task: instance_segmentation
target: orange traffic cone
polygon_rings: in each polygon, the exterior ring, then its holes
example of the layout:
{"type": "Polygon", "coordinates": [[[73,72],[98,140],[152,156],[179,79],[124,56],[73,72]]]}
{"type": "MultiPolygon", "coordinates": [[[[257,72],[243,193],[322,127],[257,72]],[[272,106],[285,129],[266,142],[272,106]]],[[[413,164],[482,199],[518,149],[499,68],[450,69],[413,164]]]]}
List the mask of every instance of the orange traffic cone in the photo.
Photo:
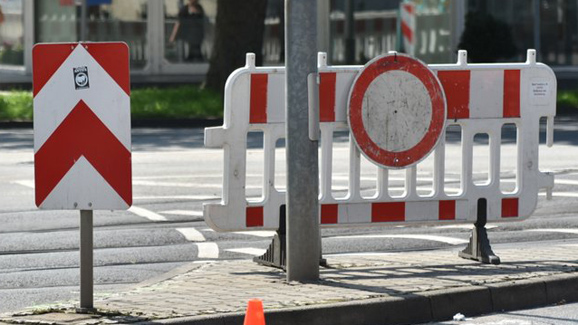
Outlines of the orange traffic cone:
{"type": "Polygon", "coordinates": [[[243,325],[265,325],[265,320],[262,301],[258,299],[251,299],[248,303],[246,314],[243,325]]]}

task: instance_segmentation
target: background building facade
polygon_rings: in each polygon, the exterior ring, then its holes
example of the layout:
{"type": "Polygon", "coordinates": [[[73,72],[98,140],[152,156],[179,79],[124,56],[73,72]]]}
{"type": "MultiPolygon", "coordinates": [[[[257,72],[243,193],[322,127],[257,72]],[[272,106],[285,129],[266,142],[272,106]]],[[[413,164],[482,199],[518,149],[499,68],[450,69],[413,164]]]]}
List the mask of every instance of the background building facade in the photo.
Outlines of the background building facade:
{"type": "MultiPolygon", "coordinates": [[[[502,61],[524,61],[527,48],[537,48],[540,61],[552,66],[561,78],[572,79],[578,63],[578,0],[319,0],[319,49],[329,53],[330,63],[345,64],[348,47],[353,45],[354,63],[361,64],[378,55],[393,50],[409,52],[427,63],[454,63],[459,45],[476,44],[476,37],[470,37],[468,44],[464,39],[468,30],[490,25],[499,27],[494,38],[483,41],[485,45],[509,33],[513,47],[503,53],[493,53],[502,61]],[[413,37],[415,43],[411,49],[404,45],[402,24],[403,4],[411,4],[415,10],[413,37]],[[351,9],[353,21],[348,18],[351,9]],[[352,43],[347,42],[348,37],[352,37],[352,43]],[[478,21],[478,27],[471,22],[478,21]]],[[[184,0],[87,0],[86,41],[125,41],[130,47],[132,81],[147,83],[201,82],[208,68],[208,59],[211,53],[217,10],[217,0],[199,0],[205,12],[202,31],[201,59],[188,61],[188,45],[181,40],[171,41],[170,36],[178,17],[179,8],[183,5],[184,0]]],[[[37,42],[72,42],[81,40],[81,12],[78,0],[0,0],[0,4],[6,19],[0,27],[0,84],[31,83],[31,48],[37,42]]],[[[269,0],[263,49],[264,63],[277,65],[283,62],[283,0],[269,0]]]]}

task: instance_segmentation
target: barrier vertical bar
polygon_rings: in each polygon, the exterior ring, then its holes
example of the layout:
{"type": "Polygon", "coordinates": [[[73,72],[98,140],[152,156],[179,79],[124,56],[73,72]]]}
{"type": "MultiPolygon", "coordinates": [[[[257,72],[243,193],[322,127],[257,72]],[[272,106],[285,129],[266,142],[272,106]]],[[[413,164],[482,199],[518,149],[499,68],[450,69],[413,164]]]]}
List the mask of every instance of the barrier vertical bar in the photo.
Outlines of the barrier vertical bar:
{"type": "Polygon", "coordinates": [[[276,144],[277,138],[272,130],[264,130],[263,135],[264,162],[264,173],[262,189],[262,197],[266,200],[270,199],[271,187],[274,187],[275,175],[275,156],[276,144]]]}
{"type": "MultiPolygon", "coordinates": [[[[361,153],[355,145],[350,145],[349,150],[349,157],[350,161],[349,165],[348,198],[351,199],[361,199],[360,186],[360,157],[361,153]]],[[[350,144],[354,143],[351,133],[349,136],[349,142],[350,144]]]]}
{"type": "Polygon", "coordinates": [[[405,186],[405,196],[409,199],[413,199],[417,198],[417,192],[416,188],[417,184],[417,169],[416,165],[415,165],[406,169],[405,186]]]}
{"type": "Polygon", "coordinates": [[[333,152],[333,138],[334,130],[328,125],[320,125],[321,133],[322,160],[321,167],[322,168],[321,175],[321,195],[322,199],[331,198],[332,196],[332,172],[333,152]]]}
{"type": "Polygon", "coordinates": [[[490,134],[489,132],[490,159],[489,168],[490,182],[494,184],[497,191],[500,191],[500,177],[501,169],[500,171],[501,161],[501,154],[500,150],[501,148],[502,136],[501,131],[503,124],[493,126],[490,134]]]}
{"type": "Polygon", "coordinates": [[[319,276],[320,246],[318,189],[318,142],[309,140],[308,104],[308,75],[317,72],[316,52],[317,44],[316,32],[317,28],[317,6],[311,6],[311,0],[285,0],[286,79],[286,92],[287,188],[287,281],[300,281],[317,280],[319,276]]]}
{"type": "Polygon", "coordinates": [[[434,195],[445,194],[445,145],[446,147],[445,140],[445,135],[444,133],[442,140],[434,152],[434,162],[433,183],[434,195]]]}
{"type": "Polygon", "coordinates": [[[388,170],[382,167],[379,167],[378,170],[377,182],[378,190],[378,200],[382,200],[391,198],[388,192],[389,182],[389,177],[388,170]]]}

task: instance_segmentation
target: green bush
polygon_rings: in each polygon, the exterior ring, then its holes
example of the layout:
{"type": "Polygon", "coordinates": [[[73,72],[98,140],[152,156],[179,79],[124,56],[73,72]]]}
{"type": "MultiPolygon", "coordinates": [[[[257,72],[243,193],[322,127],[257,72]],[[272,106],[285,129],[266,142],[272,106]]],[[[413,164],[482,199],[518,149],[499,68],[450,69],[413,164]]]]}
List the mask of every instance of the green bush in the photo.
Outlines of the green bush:
{"type": "Polygon", "coordinates": [[[578,109],[578,91],[570,91],[567,90],[563,91],[559,91],[558,94],[557,102],[558,106],[566,107],[571,108],[578,109]]]}
{"type": "Polygon", "coordinates": [[[25,91],[10,91],[12,92],[0,93],[0,120],[7,121],[5,120],[14,121],[23,121],[32,120],[32,111],[33,113],[32,104],[32,93],[25,91]]]}
{"type": "Polygon", "coordinates": [[[187,118],[223,117],[223,104],[218,94],[206,89],[201,89],[197,87],[187,86],[181,86],[179,87],[163,89],[155,88],[150,88],[133,90],[131,96],[131,107],[132,117],[137,119],[166,118],[170,119],[187,118]]]}
{"type": "MultiPolygon", "coordinates": [[[[165,119],[208,118],[223,117],[223,104],[219,95],[209,90],[201,89],[195,86],[180,86],[173,88],[152,88],[136,89],[131,91],[131,113],[133,119],[165,119]]],[[[7,92],[0,92],[0,120],[5,121],[28,121],[32,120],[33,104],[33,100],[31,92],[25,91],[11,91],[7,92]]]]}

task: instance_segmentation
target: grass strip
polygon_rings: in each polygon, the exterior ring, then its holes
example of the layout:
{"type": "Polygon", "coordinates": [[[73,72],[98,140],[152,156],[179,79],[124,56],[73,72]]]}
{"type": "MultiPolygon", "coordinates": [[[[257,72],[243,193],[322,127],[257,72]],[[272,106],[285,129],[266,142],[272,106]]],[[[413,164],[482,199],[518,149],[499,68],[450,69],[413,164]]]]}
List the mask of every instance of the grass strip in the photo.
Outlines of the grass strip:
{"type": "MultiPolygon", "coordinates": [[[[223,103],[218,93],[188,85],[169,88],[146,88],[131,90],[131,113],[133,119],[177,119],[200,118],[218,118],[223,117],[223,103]]],[[[28,91],[9,91],[0,93],[0,121],[32,121],[32,93],[28,91]]],[[[557,92],[557,105],[559,114],[571,114],[578,113],[578,90],[562,90],[557,92]]]]}
{"type": "Polygon", "coordinates": [[[131,94],[131,111],[133,119],[171,119],[194,118],[210,118],[223,116],[223,104],[218,94],[209,90],[193,86],[181,86],[172,88],[146,88],[133,90],[131,94]]]}

